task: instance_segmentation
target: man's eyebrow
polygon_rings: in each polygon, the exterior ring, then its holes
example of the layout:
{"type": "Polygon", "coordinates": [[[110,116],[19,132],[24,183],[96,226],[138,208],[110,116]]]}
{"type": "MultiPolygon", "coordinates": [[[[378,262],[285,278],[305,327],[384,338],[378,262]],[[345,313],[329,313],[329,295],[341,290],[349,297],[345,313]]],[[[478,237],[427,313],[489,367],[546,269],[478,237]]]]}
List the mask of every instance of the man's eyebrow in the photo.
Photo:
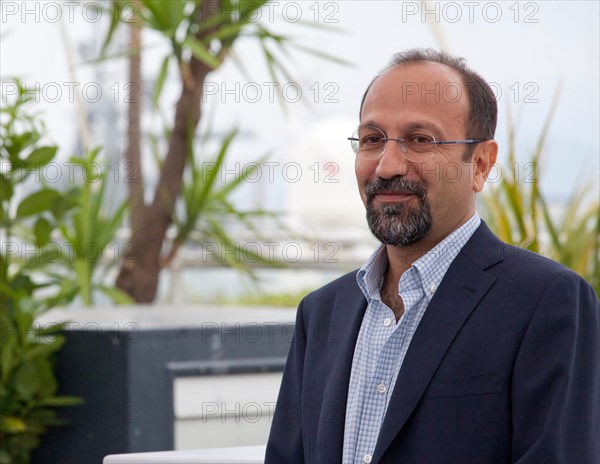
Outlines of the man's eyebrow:
{"type": "Polygon", "coordinates": [[[379,124],[372,120],[367,120],[369,121],[362,122],[359,124],[358,129],[362,129],[366,127],[372,127],[377,128],[383,131],[383,130],[379,124]]]}
{"type": "MultiPolygon", "coordinates": [[[[440,127],[436,124],[432,122],[428,121],[413,121],[404,126],[402,132],[404,133],[408,132],[412,130],[423,129],[438,134],[442,134],[443,132],[440,127]]],[[[367,120],[369,121],[362,122],[358,127],[359,130],[369,127],[373,127],[378,129],[385,133],[387,132],[381,127],[381,125],[372,120],[367,120]]]]}
{"type": "Polygon", "coordinates": [[[436,124],[432,122],[428,121],[414,121],[405,126],[404,131],[416,130],[417,129],[422,129],[439,134],[443,132],[440,127],[436,124]]]}

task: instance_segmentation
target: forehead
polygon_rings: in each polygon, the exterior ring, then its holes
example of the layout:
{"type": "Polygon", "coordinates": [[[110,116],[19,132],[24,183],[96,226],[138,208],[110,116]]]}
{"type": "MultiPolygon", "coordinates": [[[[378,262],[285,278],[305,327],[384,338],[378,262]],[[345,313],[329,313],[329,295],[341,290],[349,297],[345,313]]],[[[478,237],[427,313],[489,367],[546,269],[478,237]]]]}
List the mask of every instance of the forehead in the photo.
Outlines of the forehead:
{"type": "Polygon", "coordinates": [[[414,123],[414,119],[422,119],[443,127],[452,126],[447,129],[465,129],[469,111],[468,97],[460,74],[451,68],[443,64],[427,62],[405,64],[389,69],[373,82],[365,98],[361,115],[361,122],[373,121],[378,124],[401,125],[414,123]]]}

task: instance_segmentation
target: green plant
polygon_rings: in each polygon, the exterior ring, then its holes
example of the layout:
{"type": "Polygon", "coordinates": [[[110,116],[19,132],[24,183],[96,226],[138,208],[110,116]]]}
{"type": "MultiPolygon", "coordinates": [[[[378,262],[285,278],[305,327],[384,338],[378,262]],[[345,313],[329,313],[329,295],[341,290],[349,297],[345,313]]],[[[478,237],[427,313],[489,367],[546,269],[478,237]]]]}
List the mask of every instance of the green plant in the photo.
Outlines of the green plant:
{"type": "MultiPolygon", "coordinates": [[[[7,235],[19,240],[14,243],[15,257],[32,256],[23,260],[24,268],[43,267],[46,277],[52,277],[56,283],[64,283],[72,294],[79,296],[84,304],[90,306],[93,302],[93,291],[100,291],[117,303],[127,303],[132,301],[125,293],[114,287],[105,284],[97,271],[101,267],[103,275],[111,265],[118,264],[120,250],[115,238],[118,229],[122,224],[127,208],[127,202],[123,201],[113,212],[109,211],[107,190],[111,173],[107,166],[102,166],[99,156],[100,148],[93,149],[82,157],[71,157],[69,161],[71,182],[61,189],[50,188],[43,175],[44,167],[55,158],[57,146],[38,147],[29,155],[21,160],[19,151],[28,147],[21,145],[24,136],[32,138],[26,143],[35,143],[41,136],[39,132],[27,131],[21,135],[10,132],[29,116],[21,113],[20,108],[29,101],[26,89],[21,89],[17,112],[7,121],[4,160],[10,171],[3,177],[2,215],[3,227],[7,235]],[[21,200],[16,209],[14,219],[9,216],[15,188],[33,177],[35,184],[40,185],[21,200]],[[107,265],[100,265],[107,248],[112,245],[115,249],[112,254],[114,259],[108,261],[107,265]],[[34,254],[27,251],[29,246],[34,248],[34,254]]],[[[5,113],[10,114],[12,108],[7,108],[5,113]]]]}
{"type": "Polygon", "coordinates": [[[17,464],[29,462],[29,452],[37,446],[40,436],[48,426],[60,424],[56,411],[57,407],[77,404],[81,401],[74,397],[56,396],[57,386],[52,367],[52,356],[65,341],[58,333],[64,328],[60,323],[41,327],[35,324],[35,317],[48,308],[70,302],[78,291],[68,279],[61,279],[44,272],[49,263],[44,258],[43,247],[48,243],[57,223],[71,208],[70,198],[40,182],[42,168],[53,160],[58,147],[40,144],[44,126],[37,117],[23,108],[32,98],[22,84],[16,81],[20,93],[15,100],[2,107],[0,128],[3,142],[0,150],[2,166],[0,173],[0,201],[2,205],[0,216],[0,231],[3,241],[0,257],[0,338],[1,355],[0,376],[0,464],[17,464]],[[15,205],[15,190],[33,176],[41,186],[15,205]],[[32,232],[35,253],[27,253],[26,242],[13,232],[19,229],[26,229],[28,224],[32,232]]]}
{"type": "MultiPolygon", "coordinates": [[[[202,117],[201,103],[207,76],[220,67],[229,56],[246,72],[233,52],[233,45],[240,37],[253,38],[258,42],[268,70],[274,82],[282,75],[289,81],[294,81],[281,60],[292,47],[338,62],[343,61],[317,50],[310,50],[288,37],[273,32],[254,20],[258,11],[266,4],[266,0],[252,1],[224,0],[135,0],[131,2],[114,1],[109,5],[111,22],[103,50],[103,55],[112,43],[116,29],[126,22],[130,27],[130,46],[126,53],[117,53],[129,57],[129,81],[137,90],[142,88],[141,68],[142,30],[151,30],[170,46],[169,52],[163,59],[153,92],[153,106],[159,109],[162,90],[170,67],[176,69],[176,82],[181,86],[181,93],[175,105],[175,113],[172,124],[165,124],[166,153],[160,155],[162,169],[157,186],[149,193],[144,181],[141,151],[140,97],[129,103],[127,145],[125,161],[137,167],[134,181],[129,187],[131,241],[139,252],[134,262],[122,262],[116,285],[138,302],[151,302],[155,298],[160,270],[170,261],[193,228],[189,220],[184,227],[175,214],[181,197],[185,203],[187,218],[196,217],[202,231],[210,223],[210,236],[225,245],[235,242],[222,226],[222,209],[210,207],[209,203],[216,198],[219,206],[225,205],[224,196],[232,191],[233,185],[217,192],[205,186],[194,186],[191,191],[184,183],[197,128],[202,117]],[[172,227],[177,222],[177,239],[164,256],[167,233],[172,227]],[[152,194],[149,202],[143,200],[152,194]]],[[[250,213],[237,211],[234,205],[228,202],[228,219],[250,217],[250,213]]]]}
{"type": "Polygon", "coordinates": [[[546,137],[558,100],[558,91],[539,136],[534,151],[526,165],[527,176],[519,176],[515,139],[516,126],[512,121],[508,112],[508,166],[501,166],[500,171],[499,182],[491,185],[483,196],[483,217],[502,240],[538,252],[555,260],[574,270],[588,280],[600,295],[600,202],[597,198],[587,201],[591,187],[589,183],[578,186],[570,196],[561,214],[552,214],[547,200],[540,189],[539,175],[546,137]]]}
{"type": "Polygon", "coordinates": [[[127,202],[123,201],[112,213],[108,209],[107,187],[109,183],[110,173],[109,168],[98,163],[100,148],[95,148],[84,157],[71,157],[70,162],[78,166],[83,173],[90,171],[89,167],[94,167],[95,171],[94,175],[84,174],[84,183],[72,185],[65,194],[72,199],[77,210],[58,226],[64,242],[72,252],[63,256],[63,264],[74,276],[78,293],[84,304],[90,306],[93,302],[93,291],[97,290],[105,294],[116,303],[131,303],[129,296],[117,288],[103,284],[101,277],[95,277],[95,271],[101,266],[103,275],[110,266],[118,264],[119,248],[115,238],[118,229],[122,224],[127,208],[127,202]],[[106,266],[99,265],[107,249],[111,245],[117,248],[106,266]]]}
{"type": "MultiPolygon", "coordinates": [[[[241,249],[242,245],[230,237],[226,230],[225,223],[242,224],[256,238],[261,238],[261,232],[255,224],[256,219],[268,219],[278,222],[276,214],[259,208],[241,211],[232,204],[231,195],[250,178],[254,175],[269,155],[265,155],[228,181],[220,183],[221,172],[230,147],[238,132],[235,128],[225,136],[216,154],[203,157],[199,154],[207,150],[203,142],[212,138],[210,127],[201,138],[199,149],[195,150],[193,146],[189,146],[188,161],[183,181],[180,206],[174,214],[174,222],[176,233],[164,258],[163,267],[168,266],[180,246],[186,241],[201,245],[206,242],[211,242],[233,252],[225,256],[225,263],[232,267],[245,273],[254,278],[252,268],[243,260],[232,258],[243,253],[249,261],[274,266],[281,266],[282,263],[264,258],[261,254],[248,249],[241,249]]],[[[284,224],[278,224],[285,229],[284,224]]]]}
{"type": "Polygon", "coordinates": [[[64,344],[64,337],[58,334],[64,328],[62,324],[55,324],[44,327],[34,324],[37,304],[30,305],[36,286],[29,278],[25,277],[11,281],[10,297],[4,300],[5,307],[0,311],[2,362],[0,373],[0,415],[0,464],[16,464],[29,462],[29,452],[38,446],[40,437],[48,427],[66,423],[58,418],[56,408],[81,404],[81,399],[69,396],[56,396],[57,386],[53,370],[52,356],[64,344]]]}

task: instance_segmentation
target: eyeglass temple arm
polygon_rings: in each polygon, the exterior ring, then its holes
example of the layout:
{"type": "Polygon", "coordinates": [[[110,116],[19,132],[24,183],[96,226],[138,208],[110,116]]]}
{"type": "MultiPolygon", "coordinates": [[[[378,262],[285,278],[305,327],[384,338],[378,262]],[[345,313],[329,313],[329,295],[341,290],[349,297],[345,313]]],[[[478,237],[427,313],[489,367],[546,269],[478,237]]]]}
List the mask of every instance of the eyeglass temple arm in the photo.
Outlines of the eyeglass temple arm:
{"type": "Polygon", "coordinates": [[[443,141],[436,141],[433,143],[438,144],[470,144],[483,142],[485,140],[472,140],[468,139],[470,140],[463,140],[443,141]]]}

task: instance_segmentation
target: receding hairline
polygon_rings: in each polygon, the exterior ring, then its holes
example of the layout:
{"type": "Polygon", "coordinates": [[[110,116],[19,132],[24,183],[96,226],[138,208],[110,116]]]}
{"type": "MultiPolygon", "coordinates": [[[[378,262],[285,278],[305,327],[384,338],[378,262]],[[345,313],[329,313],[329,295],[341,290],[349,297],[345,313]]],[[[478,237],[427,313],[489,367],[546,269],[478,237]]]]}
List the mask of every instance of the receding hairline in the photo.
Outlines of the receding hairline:
{"type": "Polygon", "coordinates": [[[467,97],[467,104],[468,111],[470,111],[471,105],[469,92],[464,90],[466,90],[465,77],[461,72],[449,65],[436,61],[423,59],[419,60],[413,60],[396,64],[385,68],[381,71],[372,79],[364,93],[361,102],[359,112],[359,121],[362,121],[362,113],[365,101],[374,83],[381,77],[393,71],[412,66],[417,66],[436,65],[452,72],[456,76],[458,76],[458,80],[451,80],[451,82],[459,83],[461,87],[461,93],[467,97]]]}

